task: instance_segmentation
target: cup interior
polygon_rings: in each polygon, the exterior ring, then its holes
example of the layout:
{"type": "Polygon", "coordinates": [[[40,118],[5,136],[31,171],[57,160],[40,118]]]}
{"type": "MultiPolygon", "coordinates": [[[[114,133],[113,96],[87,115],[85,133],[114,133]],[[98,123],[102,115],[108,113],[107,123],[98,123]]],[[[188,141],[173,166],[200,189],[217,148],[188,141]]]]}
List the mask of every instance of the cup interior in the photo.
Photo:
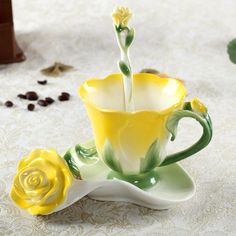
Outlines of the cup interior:
{"type": "MultiPolygon", "coordinates": [[[[181,102],[184,98],[186,94],[186,90],[181,82],[175,79],[171,78],[161,78],[155,75],[151,74],[143,73],[134,74],[133,85],[133,94],[135,111],[144,111],[148,110],[157,111],[162,111],[171,107],[181,102]]],[[[80,95],[84,101],[90,103],[94,105],[100,109],[120,111],[125,111],[123,82],[121,74],[113,74],[101,80],[95,79],[86,81],[80,88],[80,95]]]]}

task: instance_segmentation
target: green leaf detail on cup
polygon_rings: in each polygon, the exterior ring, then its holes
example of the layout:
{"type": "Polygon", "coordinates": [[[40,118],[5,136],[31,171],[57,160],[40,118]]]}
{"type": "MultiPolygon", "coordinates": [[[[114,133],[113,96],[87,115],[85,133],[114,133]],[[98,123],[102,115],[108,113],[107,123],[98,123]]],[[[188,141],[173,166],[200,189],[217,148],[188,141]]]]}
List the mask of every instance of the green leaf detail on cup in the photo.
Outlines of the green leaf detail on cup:
{"type": "Polygon", "coordinates": [[[120,164],[118,160],[115,159],[114,151],[112,146],[108,139],[105,142],[103,149],[103,153],[102,154],[104,162],[113,170],[117,172],[123,173],[121,172],[123,172],[120,164]]]}
{"type": "Polygon", "coordinates": [[[153,186],[157,183],[158,179],[158,175],[154,170],[154,169],[157,165],[160,148],[159,147],[160,145],[158,139],[155,141],[153,143],[148,150],[144,160],[142,162],[140,166],[142,170],[140,173],[136,174],[125,174],[123,171],[119,161],[115,157],[113,148],[111,144],[107,138],[106,140],[103,149],[102,157],[106,165],[110,167],[112,171],[110,171],[107,177],[107,179],[117,179],[125,181],[130,183],[142,189],[147,189],[153,186]]]}
{"type": "Polygon", "coordinates": [[[236,39],[234,39],[228,43],[227,47],[227,51],[230,59],[232,63],[236,64],[236,39]]]}
{"type": "MultiPolygon", "coordinates": [[[[157,138],[150,146],[144,158],[141,158],[140,165],[140,170],[139,174],[146,173],[154,169],[161,161],[160,157],[160,153],[161,147],[160,142],[157,138]]],[[[119,161],[115,156],[113,147],[112,146],[108,139],[106,139],[105,143],[103,148],[102,157],[105,163],[114,171],[121,173],[123,173],[123,171],[119,161]]]]}
{"type": "Polygon", "coordinates": [[[145,158],[141,159],[140,168],[140,173],[145,173],[150,171],[160,163],[160,151],[161,147],[160,142],[157,138],[151,145],[148,150],[145,156],[145,158]]]}

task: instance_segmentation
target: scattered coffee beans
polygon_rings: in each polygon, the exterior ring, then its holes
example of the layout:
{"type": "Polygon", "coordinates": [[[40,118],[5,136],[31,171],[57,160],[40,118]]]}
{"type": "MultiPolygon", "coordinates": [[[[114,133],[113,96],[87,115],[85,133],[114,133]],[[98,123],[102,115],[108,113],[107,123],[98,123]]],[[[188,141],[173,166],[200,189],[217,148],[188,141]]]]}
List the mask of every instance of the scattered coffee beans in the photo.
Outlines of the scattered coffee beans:
{"type": "Polygon", "coordinates": [[[5,104],[6,107],[13,107],[14,104],[12,104],[14,103],[10,101],[6,101],[5,104]]]}
{"type": "Polygon", "coordinates": [[[19,94],[16,96],[22,99],[27,99],[26,95],[24,94],[19,94]]]}
{"type": "Polygon", "coordinates": [[[27,108],[29,111],[33,111],[35,109],[35,105],[33,104],[28,104],[27,108]]]}
{"type": "Polygon", "coordinates": [[[36,92],[32,91],[30,91],[26,93],[26,98],[31,101],[33,101],[38,100],[38,96],[36,92]]]}
{"type": "Polygon", "coordinates": [[[47,80],[42,80],[44,81],[37,81],[38,84],[45,85],[47,84],[47,80]]]}
{"type": "MultiPolygon", "coordinates": [[[[55,100],[54,99],[50,97],[46,97],[43,101],[43,99],[37,100],[40,99],[39,98],[38,94],[34,91],[29,91],[24,94],[18,94],[17,97],[21,99],[26,99],[31,101],[35,101],[38,100],[38,101],[37,104],[43,107],[45,107],[55,102],[55,100]]],[[[58,100],[61,101],[66,101],[70,100],[70,94],[67,92],[62,92],[61,95],[58,96],[58,100]]],[[[31,103],[27,105],[28,112],[29,111],[34,111],[35,109],[35,104],[31,103]]],[[[7,107],[13,107],[14,105],[12,101],[6,101],[4,105],[7,107]]],[[[47,84],[47,80],[42,80],[44,81],[36,81],[40,84],[43,85],[47,84]]]]}
{"type": "Polygon", "coordinates": [[[46,97],[45,100],[47,103],[47,104],[51,105],[50,104],[54,103],[54,99],[53,99],[50,97],[46,97]]]}
{"type": "Polygon", "coordinates": [[[45,107],[49,104],[44,100],[38,100],[37,104],[38,102],[38,105],[45,107]]]}

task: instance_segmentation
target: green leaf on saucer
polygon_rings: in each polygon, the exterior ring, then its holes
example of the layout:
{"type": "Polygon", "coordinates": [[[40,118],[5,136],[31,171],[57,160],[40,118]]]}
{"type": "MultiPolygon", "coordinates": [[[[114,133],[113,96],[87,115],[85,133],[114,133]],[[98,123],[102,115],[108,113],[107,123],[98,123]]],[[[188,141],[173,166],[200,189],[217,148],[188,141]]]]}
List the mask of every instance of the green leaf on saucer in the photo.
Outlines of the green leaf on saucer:
{"type": "Polygon", "coordinates": [[[65,155],[64,156],[64,160],[66,161],[69,168],[71,172],[74,176],[76,178],[81,179],[81,176],[80,171],[76,164],[70,151],[71,150],[67,151],[65,155]]]}
{"type": "Polygon", "coordinates": [[[97,151],[95,146],[88,148],[84,147],[80,144],[77,144],[75,147],[75,151],[78,159],[82,162],[88,164],[89,164],[93,163],[97,161],[97,158],[96,157],[98,156],[97,151]]]}
{"type": "Polygon", "coordinates": [[[236,39],[233,39],[232,42],[231,40],[227,46],[227,51],[229,55],[229,57],[232,63],[236,64],[236,39]]]}

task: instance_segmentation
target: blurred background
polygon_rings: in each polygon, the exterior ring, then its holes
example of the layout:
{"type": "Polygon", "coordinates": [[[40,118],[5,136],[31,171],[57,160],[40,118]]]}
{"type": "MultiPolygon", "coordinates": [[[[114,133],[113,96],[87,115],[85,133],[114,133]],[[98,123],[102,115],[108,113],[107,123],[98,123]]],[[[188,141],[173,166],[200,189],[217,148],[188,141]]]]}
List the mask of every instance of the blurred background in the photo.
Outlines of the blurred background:
{"type": "Polygon", "coordinates": [[[225,48],[229,40],[235,37],[236,33],[235,25],[236,17],[235,12],[236,2],[232,0],[223,1],[219,0],[178,1],[172,0],[141,0],[137,2],[131,1],[101,1],[97,0],[79,1],[63,1],[59,0],[39,1],[13,0],[15,20],[15,26],[19,43],[23,47],[29,61],[19,67],[31,66],[31,70],[47,64],[55,59],[62,60],[77,66],[80,72],[86,74],[90,77],[95,75],[101,77],[111,72],[117,71],[116,61],[119,51],[116,44],[111,17],[111,13],[116,5],[124,5],[130,7],[135,15],[130,24],[136,29],[136,38],[131,51],[133,66],[137,72],[143,67],[156,67],[162,70],[183,78],[200,79],[204,76],[215,77],[222,76],[215,72],[219,67],[226,78],[232,79],[235,68],[231,64],[223,70],[222,65],[228,62],[225,48]]]}

